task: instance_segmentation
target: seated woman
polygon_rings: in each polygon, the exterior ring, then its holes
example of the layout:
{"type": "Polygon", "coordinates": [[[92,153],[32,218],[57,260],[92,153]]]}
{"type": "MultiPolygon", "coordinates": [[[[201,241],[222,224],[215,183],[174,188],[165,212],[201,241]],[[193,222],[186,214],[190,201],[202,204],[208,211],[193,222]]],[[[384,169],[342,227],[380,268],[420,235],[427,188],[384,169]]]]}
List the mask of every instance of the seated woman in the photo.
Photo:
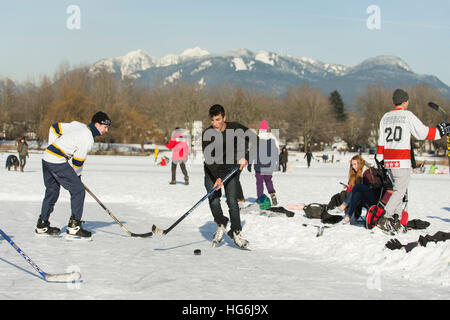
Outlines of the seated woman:
{"type": "MultiPolygon", "coordinates": [[[[369,165],[364,161],[360,155],[355,155],[350,161],[348,185],[345,185],[347,189],[333,196],[327,206],[328,211],[338,207],[340,211],[344,211],[350,202],[351,198],[351,189],[357,184],[363,183],[362,182],[363,171],[364,167],[369,167],[369,165]],[[347,204],[344,203],[347,202],[347,204]]],[[[299,204],[290,204],[284,207],[290,210],[302,210],[305,206],[304,202],[299,204]]],[[[347,222],[351,219],[348,217],[347,222]]]]}
{"type": "Polygon", "coordinates": [[[370,175],[374,175],[370,168],[369,164],[358,155],[356,155],[350,160],[349,179],[346,198],[343,203],[338,207],[340,211],[345,211],[344,223],[352,222],[356,221],[360,214],[361,206],[369,206],[376,204],[379,197],[380,189],[381,186],[373,183],[374,178],[370,178],[370,175]],[[364,166],[370,169],[368,170],[364,170],[364,166]]]}
{"type": "MultiPolygon", "coordinates": [[[[374,170],[360,155],[355,155],[350,161],[349,176],[347,188],[339,193],[334,195],[333,196],[327,206],[327,210],[331,210],[337,207],[341,211],[345,211],[344,223],[356,221],[359,216],[360,216],[362,207],[367,206],[369,207],[377,202],[381,189],[381,183],[374,170]]],[[[285,208],[289,210],[303,210],[306,205],[303,203],[286,205],[285,208]]]]}

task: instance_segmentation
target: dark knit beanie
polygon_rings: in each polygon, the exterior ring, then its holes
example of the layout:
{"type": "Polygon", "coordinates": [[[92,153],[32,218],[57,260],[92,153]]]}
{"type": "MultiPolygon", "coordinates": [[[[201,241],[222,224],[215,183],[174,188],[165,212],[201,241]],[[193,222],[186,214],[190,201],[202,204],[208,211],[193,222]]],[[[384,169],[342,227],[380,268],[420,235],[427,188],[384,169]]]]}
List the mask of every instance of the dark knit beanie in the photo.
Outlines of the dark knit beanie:
{"type": "Polygon", "coordinates": [[[101,124],[110,126],[111,125],[111,121],[106,113],[100,111],[93,115],[91,122],[94,123],[99,123],[101,124]]]}
{"type": "Polygon", "coordinates": [[[408,93],[401,89],[396,89],[393,94],[393,102],[395,106],[401,105],[404,102],[408,101],[409,99],[408,93]]]}

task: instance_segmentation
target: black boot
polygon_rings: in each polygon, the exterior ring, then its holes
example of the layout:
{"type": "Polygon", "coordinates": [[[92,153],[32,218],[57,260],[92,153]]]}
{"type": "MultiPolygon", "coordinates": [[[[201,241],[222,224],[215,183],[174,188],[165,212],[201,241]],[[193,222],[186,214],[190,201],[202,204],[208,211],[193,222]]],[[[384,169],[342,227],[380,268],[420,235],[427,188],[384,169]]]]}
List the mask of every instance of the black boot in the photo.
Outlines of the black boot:
{"type": "Polygon", "coordinates": [[[66,233],[71,236],[79,237],[83,238],[87,238],[91,237],[91,232],[86,230],[82,228],[82,222],[79,220],[75,220],[74,216],[71,216],[66,230],[66,233]]]}
{"type": "Polygon", "coordinates": [[[51,227],[49,221],[44,221],[40,218],[38,218],[37,224],[35,230],[36,234],[42,235],[46,235],[55,236],[60,234],[60,229],[56,227],[51,227]]]}

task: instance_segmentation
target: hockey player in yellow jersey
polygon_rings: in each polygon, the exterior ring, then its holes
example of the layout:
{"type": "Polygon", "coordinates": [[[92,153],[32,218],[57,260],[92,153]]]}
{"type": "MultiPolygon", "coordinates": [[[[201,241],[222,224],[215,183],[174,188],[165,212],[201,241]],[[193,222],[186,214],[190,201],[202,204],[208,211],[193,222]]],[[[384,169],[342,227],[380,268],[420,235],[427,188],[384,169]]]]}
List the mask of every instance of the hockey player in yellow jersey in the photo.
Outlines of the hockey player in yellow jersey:
{"type": "Polygon", "coordinates": [[[81,180],[81,175],[86,158],[94,143],[94,137],[103,135],[108,131],[111,121],[105,113],[100,111],[93,115],[91,122],[88,125],[75,121],[68,123],[58,123],[52,124],[49,130],[49,145],[44,153],[42,161],[44,184],[46,188],[45,195],[35,231],[37,234],[52,235],[60,235],[60,228],[50,226],[49,218],[59,197],[60,187],[62,186],[69,191],[71,199],[71,214],[66,232],[70,236],[84,238],[91,238],[91,232],[83,229],[81,225],[85,195],[85,190],[81,180]]]}

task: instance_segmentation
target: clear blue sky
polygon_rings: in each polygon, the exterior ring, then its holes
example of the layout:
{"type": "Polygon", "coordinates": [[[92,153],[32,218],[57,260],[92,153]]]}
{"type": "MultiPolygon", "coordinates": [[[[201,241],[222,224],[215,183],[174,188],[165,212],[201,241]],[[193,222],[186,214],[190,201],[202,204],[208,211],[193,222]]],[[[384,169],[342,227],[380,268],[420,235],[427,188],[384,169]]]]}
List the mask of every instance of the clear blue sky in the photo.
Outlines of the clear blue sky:
{"type": "Polygon", "coordinates": [[[93,63],[103,58],[123,55],[132,50],[143,49],[153,56],[162,57],[170,53],[177,54],[188,48],[199,46],[215,54],[238,48],[246,48],[252,51],[266,50],[281,54],[310,57],[326,62],[347,65],[355,65],[368,58],[380,55],[394,55],[403,59],[416,73],[437,75],[445,84],[450,85],[450,0],[421,1],[385,0],[307,1],[224,0],[158,1],[130,0],[126,1],[110,0],[82,0],[76,1],[54,0],[20,0],[0,2],[0,77],[10,77],[19,81],[38,80],[41,75],[52,75],[63,60],[75,65],[93,63]],[[66,11],[69,5],[78,5],[81,10],[81,30],[69,30],[65,25],[70,15],[66,11]],[[381,15],[381,30],[369,30],[365,24],[370,15],[365,11],[369,5],[378,5],[381,15]]]}

